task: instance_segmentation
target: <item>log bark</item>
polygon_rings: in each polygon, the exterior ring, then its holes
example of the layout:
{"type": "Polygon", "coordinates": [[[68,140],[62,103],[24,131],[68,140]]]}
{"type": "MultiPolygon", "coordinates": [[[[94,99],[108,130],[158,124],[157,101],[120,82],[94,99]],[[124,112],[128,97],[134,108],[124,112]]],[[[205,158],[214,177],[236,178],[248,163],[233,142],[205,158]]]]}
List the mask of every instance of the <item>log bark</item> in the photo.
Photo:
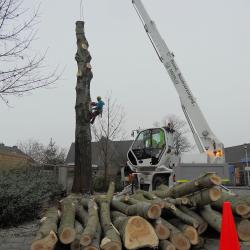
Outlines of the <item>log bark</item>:
{"type": "Polygon", "coordinates": [[[217,187],[211,187],[213,188],[205,189],[204,189],[200,191],[195,193],[188,196],[187,197],[189,200],[191,205],[195,207],[199,207],[207,205],[213,202],[218,200],[221,196],[221,189],[217,187]]]}
{"type": "Polygon", "coordinates": [[[211,204],[212,206],[212,207],[222,210],[223,206],[223,204],[225,201],[229,201],[231,203],[231,207],[234,213],[243,217],[245,216],[248,217],[248,215],[250,212],[250,207],[246,201],[245,201],[241,198],[237,196],[232,196],[225,192],[222,192],[221,195],[220,199],[219,199],[211,204]]]}
{"type": "Polygon", "coordinates": [[[90,245],[96,233],[98,224],[99,224],[98,209],[97,204],[92,200],[91,199],[88,203],[88,218],[86,226],[81,236],[80,241],[81,245],[86,246],[90,245]]]}
{"type": "Polygon", "coordinates": [[[100,248],[101,232],[102,234],[101,227],[101,226],[99,222],[98,221],[97,229],[94,237],[90,245],[86,247],[84,247],[84,250],[99,250],[100,248]]]}
{"type": "Polygon", "coordinates": [[[110,183],[108,191],[106,195],[102,197],[99,197],[97,200],[99,204],[100,214],[100,219],[102,230],[104,234],[104,237],[101,242],[101,249],[108,250],[121,250],[122,246],[120,237],[119,233],[114,227],[111,221],[110,214],[110,203],[114,194],[114,184],[110,183]]]}
{"type": "Polygon", "coordinates": [[[198,221],[199,225],[197,228],[197,231],[199,235],[200,235],[206,231],[208,226],[208,224],[199,214],[192,210],[184,206],[181,206],[179,207],[181,211],[188,215],[189,215],[194,218],[198,221]]]}
{"type": "Polygon", "coordinates": [[[57,231],[57,225],[59,218],[59,216],[58,209],[54,207],[48,209],[41,221],[41,225],[31,246],[31,250],[49,250],[54,249],[54,247],[58,239],[56,235],[57,231]]]}
{"type": "Polygon", "coordinates": [[[177,219],[172,219],[168,221],[180,230],[189,240],[192,245],[197,245],[198,243],[199,236],[197,230],[193,227],[184,223],[177,219]]]}
{"type": "Polygon", "coordinates": [[[152,226],[146,220],[139,216],[132,216],[128,217],[125,215],[119,212],[114,211],[116,212],[112,212],[112,221],[119,232],[121,236],[123,243],[124,247],[127,249],[136,249],[148,247],[153,248],[158,246],[159,242],[158,238],[152,226]]]}
{"type": "Polygon", "coordinates": [[[173,250],[177,249],[175,247],[170,241],[166,240],[160,240],[159,247],[160,250],[173,250]]]}
{"type": "Polygon", "coordinates": [[[158,236],[159,240],[166,240],[168,239],[170,235],[170,231],[168,227],[167,227],[163,224],[161,219],[158,219],[151,222],[151,223],[153,226],[157,236],[158,236]]]}
{"type": "Polygon", "coordinates": [[[161,222],[167,227],[168,227],[170,231],[170,235],[169,239],[174,246],[179,250],[186,250],[190,248],[190,246],[191,246],[189,241],[180,230],[171,224],[167,221],[162,218],[161,217],[161,222]]]}
{"type": "Polygon", "coordinates": [[[58,233],[60,241],[64,244],[69,244],[73,242],[75,238],[75,234],[76,234],[74,226],[75,218],[76,205],[72,199],[67,199],[66,197],[61,203],[62,212],[60,224],[58,229],[58,233]]]}
{"type": "Polygon", "coordinates": [[[83,230],[83,228],[81,224],[77,221],[75,221],[75,229],[76,235],[75,239],[70,245],[70,249],[73,250],[81,250],[80,240],[83,230]]]}
{"type": "Polygon", "coordinates": [[[199,243],[193,246],[192,245],[192,249],[204,249],[205,241],[205,239],[199,236],[198,242],[199,243]]]}
{"type": "Polygon", "coordinates": [[[213,173],[208,173],[201,177],[192,181],[185,183],[178,184],[168,189],[165,193],[165,197],[171,197],[176,198],[184,196],[194,192],[199,191],[202,189],[209,188],[215,185],[220,185],[221,183],[221,178],[217,175],[213,173]]]}
{"type": "Polygon", "coordinates": [[[149,219],[156,219],[160,217],[161,213],[161,209],[159,205],[155,204],[149,204],[145,202],[141,202],[133,205],[128,205],[120,201],[116,200],[112,200],[111,204],[112,208],[113,208],[129,216],[134,215],[138,215],[144,218],[149,219]]]}
{"type": "Polygon", "coordinates": [[[75,109],[76,117],[75,140],[75,167],[73,184],[72,188],[72,192],[77,193],[91,193],[91,178],[92,174],[91,151],[91,141],[90,118],[89,112],[90,96],[90,83],[93,76],[90,64],[91,56],[88,50],[88,43],[85,36],[84,29],[84,21],[77,21],[76,24],[77,51],[75,57],[78,67],[77,77],[76,92],[76,100],[75,109]]]}
{"type": "Polygon", "coordinates": [[[84,228],[86,227],[88,220],[88,214],[86,210],[80,205],[77,205],[76,208],[76,217],[78,221],[82,224],[84,228]]]}
{"type": "Polygon", "coordinates": [[[212,209],[210,205],[205,205],[207,206],[202,207],[199,211],[201,215],[205,220],[208,224],[210,226],[218,232],[222,231],[221,230],[222,214],[212,209]]]}

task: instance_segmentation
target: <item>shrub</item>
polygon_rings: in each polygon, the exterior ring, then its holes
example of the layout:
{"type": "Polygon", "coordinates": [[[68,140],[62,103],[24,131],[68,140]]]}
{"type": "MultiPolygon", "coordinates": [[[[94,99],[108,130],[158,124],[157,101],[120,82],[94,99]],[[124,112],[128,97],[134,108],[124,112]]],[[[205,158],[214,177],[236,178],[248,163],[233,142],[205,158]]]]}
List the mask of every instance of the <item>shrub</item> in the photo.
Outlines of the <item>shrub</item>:
{"type": "Polygon", "coordinates": [[[43,202],[52,200],[61,195],[61,186],[57,184],[57,179],[53,175],[44,173],[38,169],[30,168],[26,169],[22,169],[2,170],[0,172],[0,226],[4,226],[17,225],[23,222],[35,219],[39,214],[41,210],[43,202]]]}

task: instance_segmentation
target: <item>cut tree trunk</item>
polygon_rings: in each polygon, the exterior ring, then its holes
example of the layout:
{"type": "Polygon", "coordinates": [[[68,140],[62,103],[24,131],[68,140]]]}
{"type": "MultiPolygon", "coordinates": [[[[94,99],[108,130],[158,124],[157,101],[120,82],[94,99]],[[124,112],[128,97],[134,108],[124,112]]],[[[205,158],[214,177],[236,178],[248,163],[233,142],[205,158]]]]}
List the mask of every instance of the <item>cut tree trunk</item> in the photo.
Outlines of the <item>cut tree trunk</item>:
{"type": "Polygon", "coordinates": [[[157,237],[158,235],[159,240],[164,240],[168,239],[170,235],[170,231],[168,227],[167,227],[163,224],[161,219],[158,219],[151,222],[151,223],[153,226],[155,230],[157,237]]]}
{"type": "Polygon", "coordinates": [[[202,207],[199,211],[201,215],[209,225],[210,226],[218,232],[222,231],[221,230],[222,214],[212,209],[210,205],[205,205],[207,206],[202,207]]]}
{"type": "Polygon", "coordinates": [[[57,208],[53,207],[48,209],[44,216],[41,220],[41,225],[31,246],[31,250],[49,250],[54,249],[54,247],[58,239],[56,235],[57,231],[57,225],[59,218],[59,212],[57,208]]]}
{"type": "Polygon", "coordinates": [[[180,206],[179,209],[186,214],[187,214],[194,218],[198,221],[199,225],[197,228],[197,231],[199,235],[200,235],[206,231],[208,226],[208,224],[199,214],[192,210],[184,206],[180,206]]]}
{"type": "Polygon", "coordinates": [[[238,221],[237,225],[237,229],[238,235],[240,240],[250,242],[250,221],[245,219],[241,219],[243,220],[238,221]]]}
{"type": "Polygon", "coordinates": [[[88,214],[86,210],[80,205],[77,205],[76,208],[76,217],[78,220],[83,226],[85,228],[87,224],[88,220],[88,214]]]}
{"type": "Polygon", "coordinates": [[[144,218],[149,219],[156,219],[160,217],[161,213],[161,209],[159,205],[155,204],[149,204],[145,202],[141,202],[133,205],[128,205],[120,201],[116,200],[112,200],[111,204],[112,208],[113,208],[129,216],[134,215],[138,215],[144,218]]]}
{"type": "Polygon", "coordinates": [[[158,246],[159,242],[158,238],[152,226],[146,220],[139,216],[134,216],[128,217],[125,215],[119,212],[115,211],[116,212],[112,212],[112,220],[115,226],[119,232],[123,241],[123,245],[124,245],[126,249],[135,249],[147,247],[153,248],[158,246]]]}
{"type": "Polygon", "coordinates": [[[58,233],[60,241],[64,244],[69,244],[73,242],[75,238],[75,234],[76,234],[74,226],[75,218],[76,205],[72,199],[67,199],[67,198],[63,200],[62,199],[61,205],[62,213],[60,223],[58,230],[58,233]]]}
{"type": "Polygon", "coordinates": [[[211,204],[212,206],[213,207],[214,207],[221,210],[222,212],[223,204],[225,201],[229,201],[231,203],[231,207],[234,213],[241,216],[248,216],[248,215],[250,212],[250,207],[247,202],[242,199],[241,198],[241,197],[229,195],[229,194],[223,191],[221,194],[221,198],[211,204]]]}
{"type": "Polygon", "coordinates": [[[100,213],[100,219],[101,225],[104,235],[104,237],[101,242],[101,249],[108,250],[120,250],[122,249],[122,245],[119,233],[114,227],[111,221],[110,214],[110,203],[114,194],[114,183],[110,183],[108,191],[106,195],[98,198],[97,201],[99,203],[100,213]]]}
{"type": "Polygon", "coordinates": [[[192,181],[185,183],[178,184],[170,188],[166,191],[166,196],[164,197],[172,197],[176,198],[184,196],[194,192],[199,191],[202,189],[209,188],[215,185],[220,185],[221,183],[221,178],[217,175],[213,173],[208,173],[201,177],[192,181]]]}
{"type": "Polygon", "coordinates": [[[74,177],[72,189],[72,192],[77,193],[91,193],[91,179],[92,174],[91,153],[91,141],[90,118],[89,110],[90,100],[90,83],[93,76],[90,64],[91,56],[88,50],[88,43],[85,36],[84,29],[84,21],[77,21],[76,24],[77,51],[75,57],[78,67],[77,77],[76,94],[76,100],[75,109],[76,117],[75,140],[75,164],[74,177]]]}
{"type": "Polygon", "coordinates": [[[98,221],[97,229],[94,237],[90,245],[86,247],[84,247],[84,250],[99,250],[100,248],[101,232],[102,234],[101,227],[101,226],[99,222],[98,221]]]}
{"type": "Polygon", "coordinates": [[[198,243],[199,236],[197,230],[193,227],[184,223],[177,219],[171,219],[169,222],[176,227],[187,237],[192,245],[197,245],[198,243]]]}
{"type": "Polygon", "coordinates": [[[98,209],[97,205],[93,200],[89,200],[88,205],[88,220],[80,239],[80,241],[81,245],[86,246],[90,245],[96,233],[98,224],[99,224],[98,209]]]}
{"type": "Polygon", "coordinates": [[[179,250],[188,250],[190,247],[190,243],[189,241],[180,230],[171,224],[167,221],[162,218],[161,217],[162,224],[169,228],[170,232],[170,237],[169,239],[174,246],[179,250]]]}
{"type": "Polygon", "coordinates": [[[199,207],[207,205],[213,202],[218,200],[221,196],[221,189],[218,187],[211,187],[213,188],[205,189],[204,189],[200,191],[195,193],[188,196],[187,197],[189,200],[191,205],[195,207],[199,207]]]}
{"type": "Polygon", "coordinates": [[[161,240],[159,243],[159,249],[162,250],[176,250],[175,246],[169,241],[167,240],[161,240]]]}
{"type": "Polygon", "coordinates": [[[70,245],[70,249],[73,250],[81,250],[80,240],[81,234],[82,236],[83,229],[82,225],[77,221],[75,221],[75,229],[76,235],[75,239],[70,245]]]}

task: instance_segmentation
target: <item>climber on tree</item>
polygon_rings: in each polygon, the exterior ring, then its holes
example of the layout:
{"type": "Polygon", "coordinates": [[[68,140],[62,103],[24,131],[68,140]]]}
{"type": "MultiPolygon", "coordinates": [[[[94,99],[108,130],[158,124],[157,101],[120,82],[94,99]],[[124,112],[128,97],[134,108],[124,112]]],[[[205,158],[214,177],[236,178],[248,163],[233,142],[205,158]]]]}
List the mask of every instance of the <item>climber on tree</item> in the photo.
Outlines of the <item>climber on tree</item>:
{"type": "Polygon", "coordinates": [[[97,102],[91,102],[91,106],[93,106],[91,114],[90,123],[93,124],[95,120],[95,118],[99,115],[101,115],[103,111],[103,107],[105,104],[101,99],[101,98],[99,95],[97,98],[97,102]]]}

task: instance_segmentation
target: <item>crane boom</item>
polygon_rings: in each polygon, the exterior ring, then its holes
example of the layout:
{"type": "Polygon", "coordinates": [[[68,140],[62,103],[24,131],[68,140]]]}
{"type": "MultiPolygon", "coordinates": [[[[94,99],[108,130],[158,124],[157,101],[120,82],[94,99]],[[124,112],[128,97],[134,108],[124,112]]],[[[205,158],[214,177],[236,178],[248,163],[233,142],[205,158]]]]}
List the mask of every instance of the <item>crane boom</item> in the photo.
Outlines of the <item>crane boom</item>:
{"type": "Polygon", "coordinates": [[[155,24],[151,19],[143,5],[141,0],[131,0],[142,22],[146,32],[160,60],[163,64],[167,71],[176,89],[179,96],[182,108],[186,118],[194,137],[194,139],[201,154],[202,153],[206,152],[208,156],[208,162],[212,163],[214,162],[221,163],[225,163],[224,151],[224,147],[223,145],[214,134],[210,128],[204,116],[197,103],[196,99],[193,95],[180,70],[175,61],[173,53],[169,49],[165,42],[162,38],[155,24]]]}

